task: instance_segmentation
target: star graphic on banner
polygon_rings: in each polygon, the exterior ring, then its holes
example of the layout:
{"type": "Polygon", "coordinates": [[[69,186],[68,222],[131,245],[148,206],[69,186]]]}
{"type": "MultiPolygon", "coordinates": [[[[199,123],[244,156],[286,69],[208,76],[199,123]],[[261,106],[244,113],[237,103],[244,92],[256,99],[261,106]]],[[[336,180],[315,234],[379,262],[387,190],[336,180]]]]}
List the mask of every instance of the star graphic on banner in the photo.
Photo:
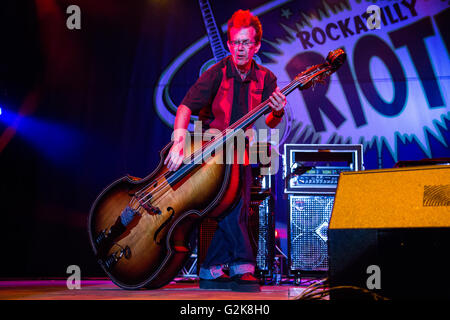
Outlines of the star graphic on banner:
{"type": "Polygon", "coordinates": [[[292,14],[291,10],[288,8],[286,9],[281,9],[281,16],[287,19],[289,19],[292,14]]]}

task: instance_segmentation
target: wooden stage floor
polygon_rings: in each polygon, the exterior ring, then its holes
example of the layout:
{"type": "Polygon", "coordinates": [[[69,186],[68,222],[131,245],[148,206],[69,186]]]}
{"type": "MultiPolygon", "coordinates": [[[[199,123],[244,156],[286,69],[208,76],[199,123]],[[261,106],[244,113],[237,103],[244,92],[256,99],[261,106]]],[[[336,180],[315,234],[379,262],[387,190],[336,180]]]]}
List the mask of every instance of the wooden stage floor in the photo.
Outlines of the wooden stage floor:
{"type": "Polygon", "coordinates": [[[154,290],[125,290],[118,287],[108,279],[89,279],[81,281],[80,289],[68,289],[66,280],[0,280],[0,300],[296,300],[299,296],[309,285],[313,284],[318,280],[308,280],[298,286],[293,284],[269,285],[265,285],[261,286],[261,292],[253,293],[236,292],[225,290],[203,290],[198,288],[198,281],[192,280],[186,281],[182,279],[175,281],[160,289],[154,290]]]}

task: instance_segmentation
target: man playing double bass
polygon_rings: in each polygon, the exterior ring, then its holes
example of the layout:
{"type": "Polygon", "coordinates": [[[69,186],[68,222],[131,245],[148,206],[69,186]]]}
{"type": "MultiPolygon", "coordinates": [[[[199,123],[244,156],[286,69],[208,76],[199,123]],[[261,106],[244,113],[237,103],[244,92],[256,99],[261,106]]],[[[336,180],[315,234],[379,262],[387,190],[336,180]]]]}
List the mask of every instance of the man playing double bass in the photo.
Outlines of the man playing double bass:
{"type": "MultiPolygon", "coordinates": [[[[213,128],[222,131],[241,118],[254,107],[265,100],[270,99],[271,112],[266,116],[266,123],[269,127],[273,128],[279,124],[284,113],[286,99],[277,86],[277,80],[274,74],[266,68],[257,64],[253,58],[260,48],[262,35],[262,27],[259,19],[248,11],[240,10],[234,13],[228,23],[227,44],[231,54],[204,72],[187,93],[177,110],[174,126],[173,144],[164,162],[170,171],[174,171],[178,169],[184,158],[185,136],[191,114],[198,115],[204,129],[213,128]]],[[[200,267],[200,289],[230,289],[234,291],[254,292],[261,291],[258,281],[254,276],[256,261],[249,238],[247,229],[250,194],[251,173],[249,165],[241,165],[242,172],[240,196],[230,212],[226,213],[218,223],[218,227],[211,242],[205,259],[200,267]],[[222,269],[226,263],[229,267],[229,277],[222,269]]]]}

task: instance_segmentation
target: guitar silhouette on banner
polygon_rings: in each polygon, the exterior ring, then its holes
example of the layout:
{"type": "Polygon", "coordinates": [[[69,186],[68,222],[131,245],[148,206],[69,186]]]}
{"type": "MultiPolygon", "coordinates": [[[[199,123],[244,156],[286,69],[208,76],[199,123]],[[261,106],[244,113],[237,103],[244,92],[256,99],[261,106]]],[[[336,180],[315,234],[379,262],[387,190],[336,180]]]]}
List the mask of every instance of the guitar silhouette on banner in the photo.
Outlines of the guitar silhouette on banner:
{"type": "MultiPolygon", "coordinates": [[[[207,70],[212,66],[230,54],[230,52],[226,50],[220,35],[219,29],[218,28],[208,0],[199,0],[199,5],[202,13],[203,19],[212,51],[214,59],[213,58],[204,63],[200,69],[199,75],[200,75],[207,70]]],[[[257,64],[261,64],[261,59],[255,54],[253,58],[257,64]]]]}

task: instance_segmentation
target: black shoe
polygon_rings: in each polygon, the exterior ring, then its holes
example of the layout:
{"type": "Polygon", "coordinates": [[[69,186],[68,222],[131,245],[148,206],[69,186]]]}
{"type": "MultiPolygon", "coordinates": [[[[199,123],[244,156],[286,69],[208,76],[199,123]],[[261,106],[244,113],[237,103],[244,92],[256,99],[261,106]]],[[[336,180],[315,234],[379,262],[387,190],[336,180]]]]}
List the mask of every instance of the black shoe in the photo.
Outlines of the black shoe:
{"type": "Polygon", "coordinates": [[[259,280],[254,277],[251,273],[244,273],[246,274],[242,274],[236,275],[231,278],[232,280],[231,287],[232,291],[241,292],[259,292],[261,291],[260,287],[259,280]]]}
{"type": "Polygon", "coordinates": [[[228,275],[224,274],[219,277],[215,279],[209,279],[211,280],[205,279],[200,279],[199,284],[200,289],[221,290],[229,290],[231,287],[231,283],[232,283],[231,279],[228,275]]]}

